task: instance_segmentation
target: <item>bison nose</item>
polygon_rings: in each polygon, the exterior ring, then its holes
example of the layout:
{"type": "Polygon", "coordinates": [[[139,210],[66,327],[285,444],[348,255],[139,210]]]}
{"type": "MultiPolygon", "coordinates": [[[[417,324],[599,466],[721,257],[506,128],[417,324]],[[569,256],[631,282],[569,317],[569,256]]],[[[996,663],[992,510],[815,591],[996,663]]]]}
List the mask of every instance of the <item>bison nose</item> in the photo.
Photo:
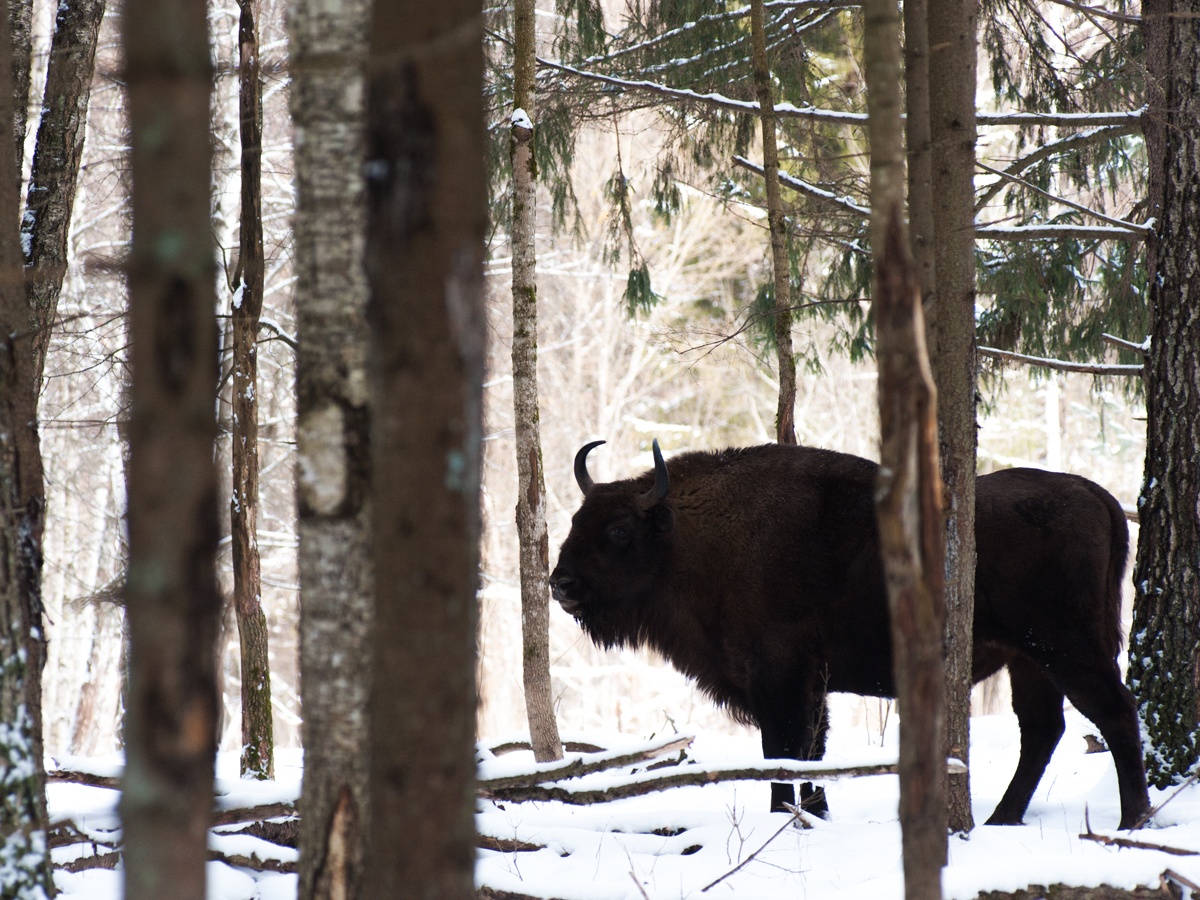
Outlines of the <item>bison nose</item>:
{"type": "Polygon", "coordinates": [[[571,595],[576,591],[577,579],[560,567],[556,567],[550,578],[551,596],[561,604],[570,603],[571,595]]]}

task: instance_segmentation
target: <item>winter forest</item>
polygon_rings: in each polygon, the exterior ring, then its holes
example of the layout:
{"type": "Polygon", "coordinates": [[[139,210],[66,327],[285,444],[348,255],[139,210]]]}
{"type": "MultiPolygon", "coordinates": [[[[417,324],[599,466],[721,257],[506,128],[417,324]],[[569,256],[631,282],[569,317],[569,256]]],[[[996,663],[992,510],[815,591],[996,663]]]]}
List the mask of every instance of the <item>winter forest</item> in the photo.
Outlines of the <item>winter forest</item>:
{"type": "Polygon", "coordinates": [[[12,116],[15,140],[0,150],[0,278],[0,872],[0,899],[645,898],[1200,898],[1200,29],[1200,0],[526,0],[490,6],[461,0],[9,0],[0,35],[0,116],[12,116]]]}

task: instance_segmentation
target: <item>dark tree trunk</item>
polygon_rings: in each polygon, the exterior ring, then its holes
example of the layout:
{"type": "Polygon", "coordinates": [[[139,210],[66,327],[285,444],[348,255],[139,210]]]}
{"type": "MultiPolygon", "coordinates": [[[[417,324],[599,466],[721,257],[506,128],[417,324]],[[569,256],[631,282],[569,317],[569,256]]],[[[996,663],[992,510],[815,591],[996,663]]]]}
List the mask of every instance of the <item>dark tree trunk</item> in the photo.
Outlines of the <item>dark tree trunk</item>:
{"type": "Polygon", "coordinates": [[[21,173],[27,125],[32,66],[32,26],[33,0],[8,0],[9,31],[12,56],[10,60],[14,131],[18,177],[21,173]]]}
{"type": "Polygon", "coordinates": [[[376,0],[370,32],[367,133],[368,269],[374,360],[372,455],[377,597],[371,706],[371,820],[365,894],[368,898],[474,898],[474,735],[482,380],[485,348],[482,266],[486,202],[483,146],[481,5],[475,0],[376,0]]]}
{"type": "Polygon", "coordinates": [[[369,486],[369,414],[367,357],[364,187],[360,167],[346,162],[364,159],[364,72],[368,7],[366,0],[350,0],[332,8],[322,0],[300,0],[289,8],[289,42],[293,76],[290,103],[297,136],[295,246],[297,326],[297,394],[301,681],[305,758],[299,868],[300,900],[361,897],[368,808],[367,777],[370,638],[374,613],[369,486]]]}
{"type": "Polygon", "coordinates": [[[257,335],[264,294],[264,262],[261,208],[262,113],[258,40],[255,13],[256,0],[240,0],[239,35],[239,96],[241,155],[240,278],[232,309],[233,392],[231,537],[234,580],[234,603],[240,640],[242,731],[241,775],[265,779],[273,778],[273,728],[267,622],[261,603],[261,568],[257,543],[258,469],[257,335]]]}
{"type": "Polygon", "coordinates": [[[780,189],[776,126],[770,70],[766,46],[764,0],[751,0],[751,33],[754,76],[763,144],[763,163],[773,270],[773,289],[775,304],[775,335],[778,364],[779,390],[776,423],[777,442],[796,445],[795,420],[796,372],[791,330],[793,321],[786,226],[780,189]]]}
{"type": "Polygon", "coordinates": [[[84,143],[91,84],[94,75],[97,40],[106,5],[105,0],[82,0],[59,4],[48,65],[46,85],[21,230],[25,249],[26,295],[33,322],[36,383],[39,389],[53,322],[67,266],[70,225],[84,143]]]}
{"type": "MultiPolygon", "coordinates": [[[[936,299],[936,349],[934,353],[943,480],[949,505],[946,511],[946,666],[947,754],[968,764],[975,559],[974,510],[976,455],[976,386],[974,214],[976,43],[976,0],[928,0],[929,70],[938,74],[931,79],[930,110],[936,299]]],[[[951,830],[961,832],[973,828],[968,773],[948,776],[948,822],[951,830]]]]}
{"type": "Polygon", "coordinates": [[[217,485],[214,456],[216,383],[215,270],[210,218],[210,163],[209,114],[212,73],[207,37],[206,4],[200,0],[125,0],[122,19],[131,138],[132,238],[129,263],[131,390],[128,477],[129,558],[126,597],[129,632],[129,676],[125,738],[126,765],[121,798],[126,898],[201,900],[205,894],[206,837],[211,813],[218,699],[215,649],[221,605],[215,569],[218,540],[217,485]]]}
{"type": "MultiPolygon", "coordinates": [[[[0,334],[11,336],[0,348],[0,497],[0,721],[6,726],[0,734],[0,771],[5,772],[5,788],[0,806],[0,844],[5,862],[4,889],[12,897],[54,896],[48,848],[41,705],[41,669],[46,659],[41,594],[42,540],[44,521],[44,491],[36,416],[36,375],[24,291],[24,275],[18,235],[20,172],[13,141],[0,143],[0,221],[5,222],[0,239],[0,334]]],[[[0,121],[13,113],[12,66],[7,20],[0,21],[0,121]]]]}
{"type": "Polygon", "coordinates": [[[1150,109],[1145,119],[1149,161],[1151,213],[1157,225],[1150,243],[1148,274],[1152,320],[1151,343],[1146,364],[1147,441],[1144,485],[1138,506],[1140,526],[1134,574],[1135,602],[1129,653],[1129,683],[1136,697],[1149,750],[1146,761],[1149,782],[1164,788],[1191,772],[1200,756],[1200,575],[1195,564],[1200,552],[1200,367],[1200,251],[1194,238],[1200,223],[1200,110],[1200,39],[1194,23],[1200,11],[1197,0],[1149,0],[1143,7],[1150,109]]]}
{"type": "Polygon", "coordinates": [[[864,5],[864,66],[867,85],[871,163],[871,245],[874,268],[873,303],[876,324],[881,438],[881,464],[876,502],[884,570],[887,583],[897,697],[900,715],[900,807],[906,899],[941,900],[941,870],[946,858],[946,782],[944,756],[944,556],[935,390],[926,352],[921,292],[904,231],[905,166],[900,85],[902,70],[899,10],[891,0],[868,0],[864,5]]]}
{"type": "MultiPolygon", "coordinates": [[[[536,205],[536,168],[534,132],[525,122],[513,120],[510,150],[513,177],[512,246],[513,345],[512,358],[515,438],[518,474],[517,526],[521,585],[523,682],[531,742],[536,760],[542,762],[562,758],[562,747],[554,712],[549,665],[549,556],[545,504],[544,470],[541,451],[537,372],[536,205]]],[[[514,108],[524,110],[531,125],[535,117],[535,0],[516,0],[514,8],[514,108]]]]}

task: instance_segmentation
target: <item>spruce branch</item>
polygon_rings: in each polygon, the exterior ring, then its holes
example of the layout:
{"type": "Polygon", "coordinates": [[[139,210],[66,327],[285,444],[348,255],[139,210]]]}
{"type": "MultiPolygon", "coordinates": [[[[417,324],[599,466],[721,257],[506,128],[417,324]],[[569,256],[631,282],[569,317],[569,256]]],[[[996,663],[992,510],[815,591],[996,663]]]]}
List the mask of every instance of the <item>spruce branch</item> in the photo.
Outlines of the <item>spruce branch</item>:
{"type": "Polygon", "coordinates": [[[1100,221],[1119,228],[1123,228],[1142,233],[1146,237],[1151,236],[1152,230],[1151,225],[1135,223],[1112,217],[1060,196],[1052,194],[1013,174],[997,169],[977,160],[976,164],[978,168],[998,176],[1003,180],[1019,185],[1036,194],[1057,203],[1084,213],[1100,221]]]}

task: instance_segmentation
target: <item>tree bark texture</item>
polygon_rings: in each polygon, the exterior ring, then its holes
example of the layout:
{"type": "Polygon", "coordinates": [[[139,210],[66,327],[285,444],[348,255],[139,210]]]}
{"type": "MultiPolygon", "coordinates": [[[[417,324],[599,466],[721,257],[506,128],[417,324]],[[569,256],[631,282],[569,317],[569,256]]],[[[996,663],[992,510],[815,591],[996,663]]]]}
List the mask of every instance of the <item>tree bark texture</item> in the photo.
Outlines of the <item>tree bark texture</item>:
{"type": "Polygon", "coordinates": [[[779,183],[779,167],[774,104],[769,63],[766,46],[764,0],[750,0],[753,71],[762,132],[764,177],[773,269],[773,288],[775,303],[775,336],[778,362],[779,394],[776,422],[777,442],[796,445],[795,422],[796,370],[791,331],[793,318],[790,285],[790,263],[788,258],[786,226],[779,183]]]}
{"type": "Polygon", "coordinates": [[[200,0],[126,0],[121,18],[131,135],[132,235],[129,264],[131,388],[128,477],[129,562],[125,596],[129,630],[129,677],[125,736],[126,760],[120,808],[125,832],[125,897],[200,900],[205,896],[206,837],[212,806],[217,710],[216,644],[221,608],[215,565],[218,541],[217,482],[214,461],[216,357],[214,246],[211,233],[209,116],[212,73],[207,37],[206,4],[200,0]]]}
{"type": "Polygon", "coordinates": [[[1146,38],[1150,109],[1146,118],[1151,186],[1151,213],[1157,225],[1151,244],[1149,276],[1152,329],[1146,368],[1147,441],[1144,483],[1138,506],[1140,526],[1134,574],[1135,602],[1127,675],[1136,698],[1147,743],[1147,777],[1151,784],[1164,788],[1190,773],[1200,759],[1200,573],[1200,462],[1196,451],[1200,444],[1200,251],[1194,238],[1200,219],[1200,94],[1200,38],[1194,25],[1200,6],[1195,0],[1148,0],[1142,14],[1146,38]]]}
{"type": "Polygon", "coordinates": [[[93,79],[98,35],[106,6],[105,0],[80,0],[58,5],[49,59],[42,114],[40,118],[21,228],[25,260],[26,296],[31,315],[37,384],[39,389],[60,293],[67,269],[70,226],[85,138],[91,84],[93,79]]]}
{"type": "MultiPolygon", "coordinates": [[[[929,69],[938,75],[931,79],[930,112],[934,228],[937,342],[934,355],[942,468],[948,506],[946,513],[946,658],[947,754],[968,764],[975,556],[974,511],[976,456],[976,388],[974,208],[976,45],[977,0],[928,0],[929,69]]],[[[949,829],[960,832],[973,828],[968,772],[948,778],[949,829]]]]}
{"type": "Polygon", "coordinates": [[[241,775],[264,779],[274,778],[273,729],[267,620],[261,604],[261,565],[257,542],[257,515],[259,500],[258,412],[257,389],[257,335],[263,300],[265,276],[261,208],[262,112],[261,83],[255,10],[258,0],[239,0],[239,97],[241,154],[240,279],[232,307],[233,402],[231,533],[235,609],[239,634],[241,669],[241,775]]]}
{"type": "Polygon", "coordinates": [[[482,266],[486,203],[482,93],[482,16],[478,0],[377,0],[373,10],[368,61],[367,172],[369,308],[373,341],[373,466],[376,586],[370,756],[371,831],[368,848],[365,897],[473,898],[474,731],[482,381],[485,349],[482,266]]]}
{"type": "MultiPolygon", "coordinates": [[[[4,896],[29,899],[54,896],[48,843],[41,705],[41,671],[45,658],[41,586],[44,490],[36,415],[36,379],[24,292],[24,275],[18,235],[20,169],[13,142],[0,143],[0,218],[5,224],[0,240],[0,334],[7,336],[0,346],[0,723],[0,769],[4,774],[4,790],[0,805],[0,859],[4,860],[4,896]]],[[[13,113],[12,66],[7,19],[0,21],[0,120],[13,113]]]]}
{"type": "Polygon", "coordinates": [[[24,148],[27,126],[32,64],[32,36],[33,0],[8,0],[8,24],[12,56],[10,60],[14,131],[18,177],[22,175],[24,148]]]}
{"type": "Polygon", "coordinates": [[[926,352],[921,289],[904,230],[905,156],[901,93],[902,62],[899,8],[890,0],[868,0],[864,5],[864,67],[868,93],[871,187],[871,246],[874,272],[873,301],[879,374],[878,393],[881,433],[881,463],[876,503],[883,563],[888,593],[895,679],[900,716],[900,807],[906,899],[941,900],[941,870],[946,860],[946,789],[943,649],[945,620],[943,526],[935,390],[926,352]]]}
{"type": "Polygon", "coordinates": [[[930,86],[927,0],[903,0],[904,55],[905,135],[907,170],[907,186],[908,234],[916,275],[922,292],[928,353],[933,354],[936,329],[936,297],[931,148],[930,121],[930,86]]]}
{"type": "MultiPolygon", "coordinates": [[[[545,505],[545,482],[540,437],[537,368],[536,203],[536,159],[534,153],[534,130],[516,119],[512,122],[510,151],[513,183],[512,242],[513,349],[512,358],[515,439],[518,475],[518,500],[516,512],[521,586],[523,683],[531,741],[536,761],[543,762],[562,758],[562,747],[554,711],[549,666],[549,555],[545,505]]],[[[535,120],[535,0],[514,0],[514,108],[525,111],[529,125],[535,120]]]]}
{"type": "Polygon", "coordinates": [[[304,714],[302,738],[305,749],[304,810],[300,828],[299,897],[304,900],[361,897],[368,810],[367,777],[370,640],[374,612],[369,483],[370,415],[367,362],[364,183],[358,160],[364,159],[364,65],[367,47],[368,3],[364,0],[299,0],[289,11],[289,42],[292,65],[291,108],[295,131],[297,209],[294,228],[298,346],[297,359],[298,467],[301,695],[304,714]]]}

